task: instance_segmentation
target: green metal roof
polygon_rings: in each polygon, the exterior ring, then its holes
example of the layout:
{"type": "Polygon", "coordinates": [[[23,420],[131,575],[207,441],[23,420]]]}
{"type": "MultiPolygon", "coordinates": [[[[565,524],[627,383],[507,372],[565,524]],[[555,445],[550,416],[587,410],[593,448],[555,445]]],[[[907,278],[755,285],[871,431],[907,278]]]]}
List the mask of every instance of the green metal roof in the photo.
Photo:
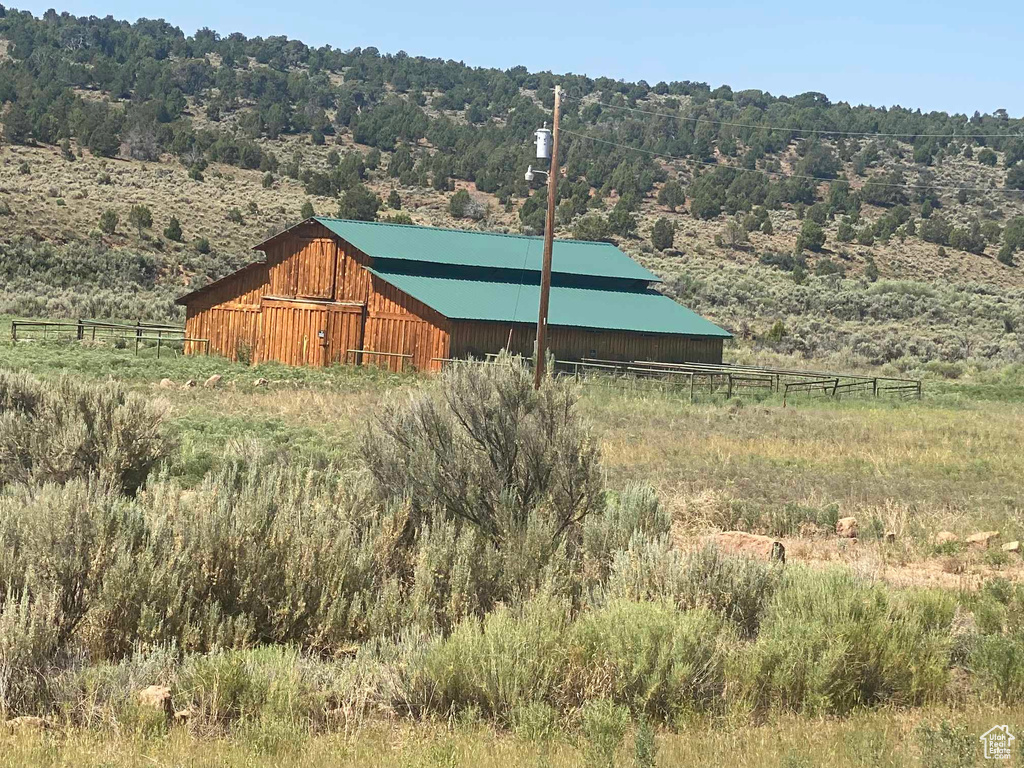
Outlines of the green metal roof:
{"type": "MultiPolygon", "coordinates": [[[[553,286],[551,290],[549,324],[554,325],[613,330],[725,338],[731,338],[731,334],[671,299],[653,290],[639,291],[617,291],[553,286]]],[[[414,275],[376,268],[369,271],[450,319],[536,323],[539,303],[539,285],[414,275]]]]}
{"type": "MultiPolygon", "coordinates": [[[[316,217],[316,221],[338,236],[373,258],[397,259],[438,264],[521,270],[541,271],[544,238],[516,235],[316,217]]],[[[634,261],[612,244],[562,239],[554,241],[552,256],[552,271],[558,273],[660,282],[660,278],[634,261]]]]}

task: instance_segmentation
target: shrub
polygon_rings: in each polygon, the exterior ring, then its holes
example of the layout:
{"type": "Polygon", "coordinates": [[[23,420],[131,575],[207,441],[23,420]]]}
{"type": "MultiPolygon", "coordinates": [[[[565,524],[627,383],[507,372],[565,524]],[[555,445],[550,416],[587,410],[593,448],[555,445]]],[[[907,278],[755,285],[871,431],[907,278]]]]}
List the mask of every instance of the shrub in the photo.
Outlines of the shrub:
{"type": "Polygon", "coordinates": [[[723,642],[730,636],[720,617],[705,609],[680,611],[668,603],[615,600],[603,607],[584,613],[569,631],[566,692],[571,702],[597,698],[628,706],[634,713],[670,722],[683,711],[708,709],[721,700],[725,683],[723,642]]]}
{"type": "Polygon", "coordinates": [[[657,203],[674,211],[681,207],[685,204],[685,196],[683,188],[678,181],[672,180],[665,183],[659,191],[657,195],[657,203]]]}
{"type": "Polygon", "coordinates": [[[788,334],[788,332],[782,320],[776,320],[767,334],[765,338],[769,341],[775,343],[781,342],[788,334]]]}
{"type": "Polygon", "coordinates": [[[815,713],[845,713],[858,706],[887,704],[902,705],[918,704],[936,697],[944,690],[948,676],[953,598],[940,593],[909,592],[899,596],[841,571],[790,570],[763,621],[756,642],[732,659],[731,674],[739,696],[757,709],[773,706],[815,713]]]}
{"type": "Polygon", "coordinates": [[[305,200],[300,210],[300,218],[304,220],[312,218],[315,216],[315,211],[312,202],[308,200],[305,200]]]}
{"type": "Polygon", "coordinates": [[[113,383],[96,386],[78,384],[66,378],[48,384],[27,376],[0,372],[0,485],[13,482],[50,482],[63,483],[76,478],[98,476],[114,483],[126,493],[134,493],[145,481],[151,469],[167,455],[168,445],[162,431],[163,415],[141,397],[113,383]]]}
{"type": "Polygon", "coordinates": [[[0,595],[0,717],[8,718],[17,714],[37,712],[54,698],[51,687],[54,681],[53,671],[55,659],[62,649],[60,631],[63,619],[59,603],[59,595],[45,591],[33,596],[24,587],[16,591],[13,586],[7,586],[5,595],[0,595]]]}
{"type": "Polygon", "coordinates": [[[662,217],[657,220],[653,227],[651,237],[651,242],[654,248],[663,251],[672,247],[674,240],[674,227],[666,218],[662,217]]]}
{"type": "Polygon", "coordinates": [[[164,230],[164,236],[168,239],[175,242],[181,242],[183,235],[180,223],[176,216],[172,216],[169,221],[167,226],[164,230]]]}
{"type": "Polygon", "coordinates": [[[408,401],[386,403],[362,440],[362,453],[382,497],[410,504],[414,524],[429,517],[433,510],[476,526],[485,536],[499,542],[518,535],[535,515],[548,517],[556,538],[577,525],[602,502],[598,449],[576,408],[580,390],[573,384],[563,380],[549,380],[539,391],[533,388],[531,369],[519,359],[503,356],[492,364],[463,363],[452,366],[440,376],[435,386],[425,389],[408,401]]]}
{"type": "Polygon", "coordinates": [[[832,275],[845,276],[845,267],[840,263],[826,257],[818,261],[815,265],[815,275],[820,277],[832,275]]]}
{"type": "Polygon", "coordinates": [[[400,210],[402,205],[402,200],[396,189],[392,189],[388,195],[387,202],[388,207],[394,210],[400,210]]]}
{"type": "Polygon", "coordinates": [[[144,229],[149,229],[152,225],[152,211],[145,205],[134,205],[130,208],[128,219],[130,224],[135,227],[140,238],[141,238],[144,229]]]}
{"type": "Polygon", "coordinates": [[[568,620],[566,606],[542,596],[528,602],[516,610],[501,605],[482,621],[469,618],[462,621],[446,640],[439,638],[416,650],[405,649],[399,686],[402,704],[411,714],[435,713],[445,715],[474,708],[507,724],[526,705],[550,700],[565,676],[563,648],[568,620]]]}
{"type": "Polygon", "coordinates": [[[797,253],[805,250],[820,251],[824,245],[826,238],[825,232],[820,225],[810,219],[806,219],[803,224],[796,245],[797,253]]]}
{"type": "Polygon", "coordinates": [[[241,212],[237,207],[230,208],[226,215],[226,219],[230,222],[241,225],[244,224],[244,218],[241,212]]]}
{"type": "Polygon", "coordinates": [[[211,250],[211,246],[209,240],[205,237],[198,237],[194,243],[194,247],[197,252],[201,254],[209,254],[211,250]]]}
{"type": "Polygon", "coordinates": [[[616,751],[623,740],[630,723],[629,713],[626,708],[611,701],[602,699],[586,702],[581,711],[581,732],[585,742],[586,765],[601,768],[614,768],[616,764],[616,751]]]}
{"type": "Polygon", "coordinates": [[[745,247],[749,242],[749,240],[746,228],[739,222],[734,219],[730,219],[725,224],[720,234],[717,239],[717,244],[735,249],[745,247]]]}
{"type": "Polygon", "coordinates": [[[607,241],[611,236],[611,230],[605,217],[598,214],[589,214],[576,220],[573,229],[573,237],[578,240],[595,241],[607,241]]]}
{"type": "Polygon", "coordinates": [[[682,580],[674,595],[680,605],[691,608],[707,608],[733,623],[743,636],[756,637],[763,616],[780,585],[782,572],[779,566],[747,558],[723,556],[716,548],[709,546],[689,554],[683,563],[682,580]]]}
{"type": "Polygon", "coordinates": [[[114,234],[116,231],[118,223],[118,215],[113,209],[106,209],[101,216],[99,222],[99,227],[101,231],[107,234],[114,234]]]}
{"type": "Polygon", "coordinates": [[[449,201],[449,211],[452,217],[457,218],[461,218],[464,216],[465,208],[470,204],[471,200],[469,193],[464,189],[460,189],[453,194],[449,201]]]}
{"type": "Polygon", "coordinates": [[[337,214],[338,218],[366,221],[375,221],[381,204],[379,197],[361,184],[357,184],[342,195],[337,214]]]}

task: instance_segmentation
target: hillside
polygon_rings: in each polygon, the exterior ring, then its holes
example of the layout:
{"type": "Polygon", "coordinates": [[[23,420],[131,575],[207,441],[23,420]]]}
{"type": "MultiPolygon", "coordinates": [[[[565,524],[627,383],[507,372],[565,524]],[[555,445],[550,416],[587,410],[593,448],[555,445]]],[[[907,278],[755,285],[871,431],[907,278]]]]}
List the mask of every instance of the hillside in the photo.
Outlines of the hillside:
{"type": "Polygon", "coordinates": [[[307,203],[316,213],[536,233],[543,227],[543,190],[531,189],[521,174],[532,161],[532,132],[544,122],[555,82],[567,89],[557,236],[610,239],[664,277],[666,291],[737,333],[740,353],[751,343],[806,356],[841,356],[848,364],[892,364],[905,371],[930,364],[954,376],[962,365],[1020,362],[1024,355],[1017,328],[1024,320],[1024,271],[1016,265],[1024,240],[1023,122],[1001,113],[970,116],[835,104],[820,93],[786,97],[688,82],[655,84],[487,69],[367,50],[312,49],[284,38],[254,39],[202,31],[191,37],[161,22],[127,23],[48,13],[44,18],[0,8],[0,87],[4,143],[0,146],[1,312],[37,315],[175,317],[173,297],[246,263],[251,245],[309,213],[307,203]],[[661,219],[659,249],[651,243],[655,223],[661,219]]]}

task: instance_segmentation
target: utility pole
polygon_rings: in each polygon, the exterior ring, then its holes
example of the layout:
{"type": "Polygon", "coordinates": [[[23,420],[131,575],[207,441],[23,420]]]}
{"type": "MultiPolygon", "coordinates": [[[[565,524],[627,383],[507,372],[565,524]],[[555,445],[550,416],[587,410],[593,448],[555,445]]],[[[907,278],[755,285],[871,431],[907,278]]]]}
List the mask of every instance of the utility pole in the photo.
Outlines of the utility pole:
{"type": "Polygon", "coordinates": [[[540,388],[544,372],[548,315],[551,279],[553,240],[553,234],[555,222],[555,212],[556,190],[559,173],[558,159],[561,87],[556,84],[554,92],[553,125],[550,169],[548,173],[548,197],[540,292],[539,312],[536,338],[535,369],[534,385],[536,390],[540,388]]]}

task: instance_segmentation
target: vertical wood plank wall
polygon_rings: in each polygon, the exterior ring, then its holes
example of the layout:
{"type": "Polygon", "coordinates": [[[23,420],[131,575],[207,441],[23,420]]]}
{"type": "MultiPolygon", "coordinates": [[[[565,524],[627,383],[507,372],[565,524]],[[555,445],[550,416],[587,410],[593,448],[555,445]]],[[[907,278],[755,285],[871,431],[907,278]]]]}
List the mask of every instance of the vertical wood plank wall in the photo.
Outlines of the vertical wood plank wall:
{"type": "MultiPolygon", "coordinates": [[[[692,337],[670,334],[645,334],[552,326],[548,332],[548,345],[558,359],[573,360],[592,358],[627,361],[634,360],[656,360],[664,362],[698,362],[718,364],[722,362],[723,340],[718,338],[692,337]]],[[[507,348],[515,354],[533,356],[536,330],[534,325],[473,321],[457,321],[452,323],[450,350],[452,358],[479,357],[507,348]]]]}
{"type": "Polygon", "coordinates": [[[367,309],[364,349],[394,354],[378,356],[366,355],[363,362],[396,371],[405,369],[426,370],[440,370],[441,360],[449,356],[449,321],[435,311],[376,276],[372,276],[371,288],[367,309]],[[408,356],[398,358],[395,354],[408,356]]]}
{"type": "MultiPolygon", "coordinates": [[[[265,343],[259,325],[262,304],[265,297],[302,298],[365,304],[369,293],[370,275],[363,267],[369,265],[370,259],[358,250],[336,240],[331,233],[319,224],[309,223],[267,242],[266,261],[254,263],[212,285],[188,304],[186,311],[186,335],[191,338],[210,339],[209,351],[237,360],[240,355],[254,362],[273,359],[279,339],[265,343]]],[[[329,362],[345,362],[344,351],[337,352],[341,343],[353,343],[348,349],[361,347],[362,321],[346,319],[332,333],[329,345],[329,362]],[[354,331],[351,326],[356,321],[359,327],[354,331]]],[[[277,333],[276,328],[287,319],[288,312],[278,308],[268,320],[267,333],[277,333]]],[[[289,360],[302,357],[300,345],[281,353],[289,360]]],[[[185,353],[202,353],[206,348],[200,344],[187,344],[185,353]]],[[[324,364],[311,358],[303,364],[324,364]]]]}

